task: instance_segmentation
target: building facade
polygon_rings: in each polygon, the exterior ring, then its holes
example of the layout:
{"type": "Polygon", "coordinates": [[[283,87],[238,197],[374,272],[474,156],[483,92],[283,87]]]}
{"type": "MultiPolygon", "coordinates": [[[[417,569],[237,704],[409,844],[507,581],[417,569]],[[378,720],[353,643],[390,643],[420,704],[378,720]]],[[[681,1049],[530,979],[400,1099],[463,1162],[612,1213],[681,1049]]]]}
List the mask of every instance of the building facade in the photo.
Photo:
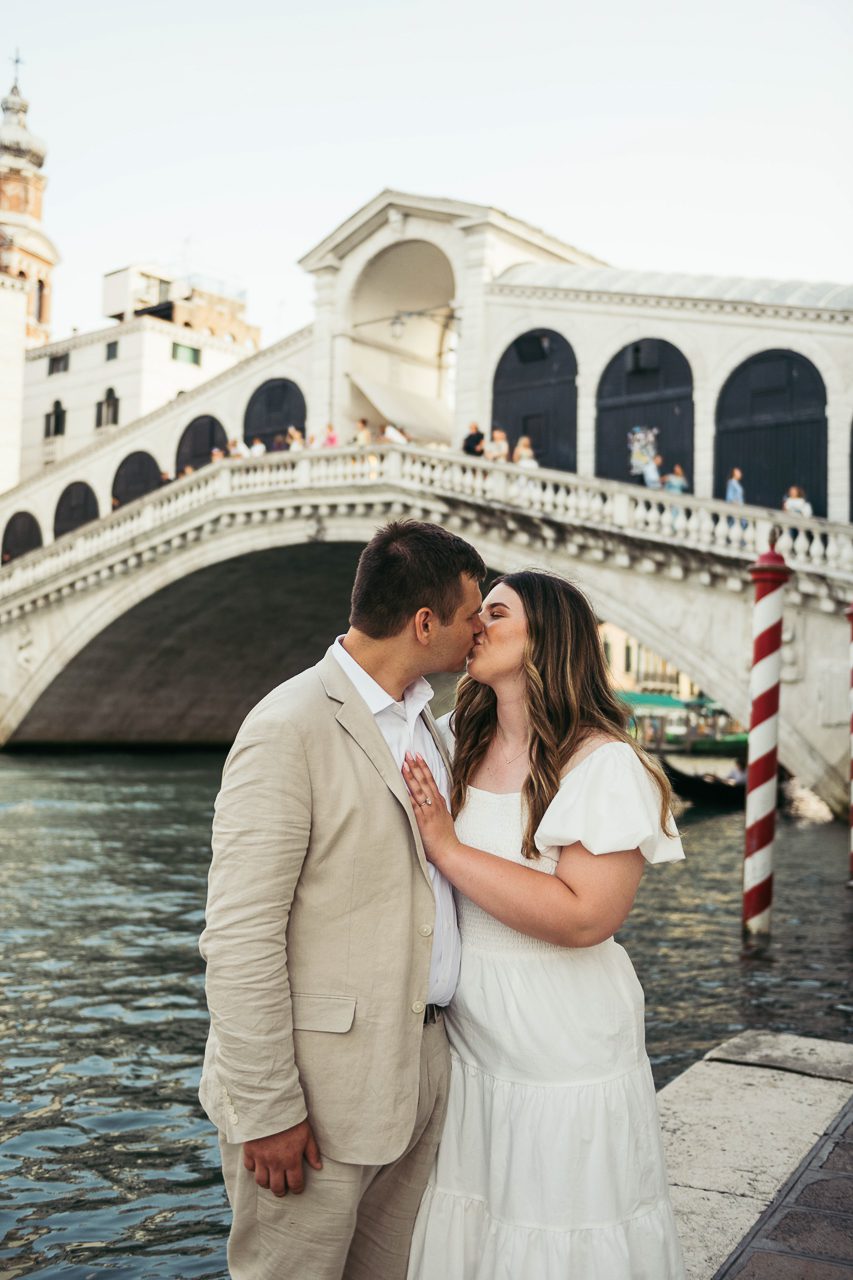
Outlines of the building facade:
{"type": "Polygon", "coordinates": [[[49,340],[53,269],[60,258],[56,248],[42,227],[43,197],[47,179],[42,172],[46,151],[45,145],[30,132],[27,121],[28,103],[22,95],[16,78],[12,88],[0,104],[3,114],[0,126],[0,270],[20,280],[27,289],[26,339],[29,346],[40,346],[49,340]]]}
{"type": "Polygon", "coordinates": [[[244,360],[248,345],[253,351],[257,337],[244,337],[242,344],[210,333],[207,327],[195,327],[142,312],[109,327],[30,350],[26,353],[20,475],[23,479],[97,441],[111,429],[137,420],[244,360]]]}

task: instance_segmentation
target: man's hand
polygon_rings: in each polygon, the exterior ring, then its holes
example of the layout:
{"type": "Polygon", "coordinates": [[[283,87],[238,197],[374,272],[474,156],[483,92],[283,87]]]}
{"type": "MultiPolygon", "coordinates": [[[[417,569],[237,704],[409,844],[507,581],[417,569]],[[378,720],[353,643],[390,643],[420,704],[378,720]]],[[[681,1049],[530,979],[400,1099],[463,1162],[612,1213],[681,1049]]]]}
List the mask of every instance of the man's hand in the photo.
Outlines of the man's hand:
{"type": "Polygon", "coordinates": [[[315,1171],[323,1168],[318,1146],[308,1119],[293,1127],[270,1136],[243,1142],[243,1162],[246,1169],[254,1173],[257,1184],[272,1191],[276,1196],[284,1196],[289,1191],[295,1195],[304,1191],[305,1181],[303,1158],[315,1171]]]}

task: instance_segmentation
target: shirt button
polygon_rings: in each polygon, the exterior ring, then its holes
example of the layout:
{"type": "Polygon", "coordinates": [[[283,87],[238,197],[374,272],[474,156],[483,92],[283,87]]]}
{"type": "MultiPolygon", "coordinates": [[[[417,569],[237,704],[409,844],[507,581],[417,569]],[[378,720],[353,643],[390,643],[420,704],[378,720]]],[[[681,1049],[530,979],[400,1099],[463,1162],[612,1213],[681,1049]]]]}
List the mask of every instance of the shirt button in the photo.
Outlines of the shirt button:
{"type": "Polygon", "coordinates": [[[419,1015],[424,1013],[425,1009],[425,1004],[420,1001],[415,1001],[412,1005],[412,1012],[419,1015]]]}
{"type": "Polygon", "coordinates": [[[432,936],[433,932],[432,926],[425,924],[419,927],[419,934],[425,938],[432,936]]]}

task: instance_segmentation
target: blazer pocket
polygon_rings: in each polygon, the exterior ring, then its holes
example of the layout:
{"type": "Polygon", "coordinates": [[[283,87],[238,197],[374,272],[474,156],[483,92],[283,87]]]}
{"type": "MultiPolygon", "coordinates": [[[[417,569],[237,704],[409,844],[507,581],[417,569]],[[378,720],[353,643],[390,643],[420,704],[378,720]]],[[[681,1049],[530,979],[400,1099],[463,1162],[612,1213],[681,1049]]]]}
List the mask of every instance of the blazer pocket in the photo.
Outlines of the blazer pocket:
{"type": "Polygon", "coordinates": [[[353,997],[319,995],[291,992],[293,1026],[294,1030],[305,1030],[342,1033],[350,1030],[354,1020],[356,1001],[353,997]]]}

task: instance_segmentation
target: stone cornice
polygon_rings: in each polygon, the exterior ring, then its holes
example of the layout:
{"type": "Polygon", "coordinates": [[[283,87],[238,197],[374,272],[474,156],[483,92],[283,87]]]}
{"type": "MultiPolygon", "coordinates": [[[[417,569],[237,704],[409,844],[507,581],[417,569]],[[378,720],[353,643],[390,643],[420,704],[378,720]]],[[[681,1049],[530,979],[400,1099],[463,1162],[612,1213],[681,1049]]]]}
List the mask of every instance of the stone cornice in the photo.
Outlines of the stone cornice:
{"type": "Polygon", "coordinates": [[[567,301],[610,307],[619,306],[654,310],[743,317],[756,316],[763,320],[776,319],[801,322],[833,324],[837,327],[853,325],[853,310],[839,310],[824,308],[770,304],[755,302],[588,290],[548,286],[520,285],[493,283],[487,289],[488,296],[521,299],[567,301]]]}
{"type": "Polygon", "coordinates": [[[4,289],[16,292],[28,293],[29,288],[29,282],[14,276],[9,275],[0,269],[0,289],[4,289]]]}
{"type": "Polygon", "coordinates": [[[237,344],[228,342],[223,339],[152,316],[140,316],[128,321],[120,322],[102,329],[71,335],[64,339],[57,340],[26,354],[28,362],[90,346],[119,339],[124,336],[141,331],[172,334],[175,341],[181,341],[187,345],[196,345],[204,349],[212,349],[225,352],[237,352],[241,350],[237,344]]]}

